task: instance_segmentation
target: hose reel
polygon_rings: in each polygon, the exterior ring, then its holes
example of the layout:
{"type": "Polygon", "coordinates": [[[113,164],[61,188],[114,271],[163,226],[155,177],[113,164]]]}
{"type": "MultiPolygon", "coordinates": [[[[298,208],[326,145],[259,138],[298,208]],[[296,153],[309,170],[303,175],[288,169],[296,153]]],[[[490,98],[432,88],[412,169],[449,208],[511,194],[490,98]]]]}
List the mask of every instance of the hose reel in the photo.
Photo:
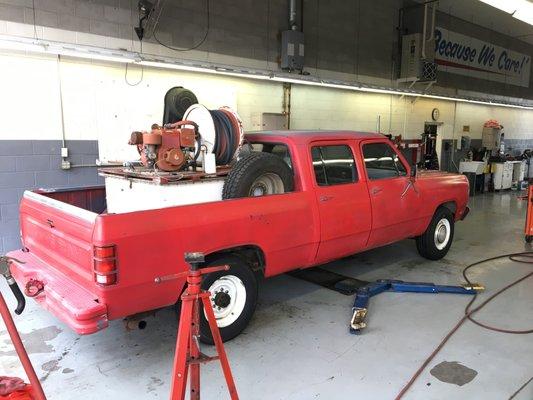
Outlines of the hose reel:
{"type": "MultiPolygon", "coordinates": [[[[183,113],[182,120],[161,126],[154,124],[150,132],[133,132],[128,144],[137,146],[141,161],[145,167],[168,172],[173,172],[186,169],[201,164],[207,173],[206,166],[211,159],[213,172],[217,171],[215,165],[229,165],[236,156],[241,145],[244,134],[239,116],[230,107],[222,107],[216,110],[210,110],[199,104],[193,104],[183,113]]],[[[178,114],[168,111],[165,103],[165,116],[178,114]]]]}

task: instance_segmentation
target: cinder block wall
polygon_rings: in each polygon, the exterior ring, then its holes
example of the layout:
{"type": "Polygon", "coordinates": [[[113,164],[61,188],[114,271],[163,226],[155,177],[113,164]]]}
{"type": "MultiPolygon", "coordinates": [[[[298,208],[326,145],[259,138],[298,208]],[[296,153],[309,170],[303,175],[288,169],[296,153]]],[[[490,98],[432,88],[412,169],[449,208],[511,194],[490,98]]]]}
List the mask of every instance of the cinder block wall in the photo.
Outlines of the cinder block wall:
{"type": "MultiPolygon", "coordinates": [[[[340,74],[348,74],[360,80],[370,77],[381,80],[396,79],[391,73],[399,64],[397,27],[400,7],[410,2],[403,0],[368,0],[336,1],[302,0],[301,14],[306,46],[305,57],[306,70],[313,74],[319,71],[333,71],[340,74]]],[[[0,0],[0,20],[27,24],[29,28],[18,33],[29,36],[34,36],[33,23],[38,25],[37,36],[47,39],[116,48],[113,39],[128,39],[131,48],[140,49],[133,28],[138,23],[137,0],[35,0],[35,19],[32,0],[0,0]],[[60,34],[49,28],[58,28],[66,31],[60,34]]],[[[224,61],[226,56],[264,62],[269,68],[276,69],[279,52],[279,32],[288,29],[288,14],[289,0],[211,0],[209,35],[196,51],[173,53],[187,58],[206,59],[207,52],[210,60],[224,61]]],[[[167,0],[159,22],[158,38],[165,44],[180,48],[189,48],[201,42],[207,28],[206,0],[167,0]]],[[[465,16],[465,20],[438,12],[438,25],[481,39],[489,39],[495,43],[528,54],[533,53],[533,47],[517,38],[513,38],[475,24],[476,16],[465,16]]],[[[529,90],[515,86],[452,74],[443,73],[438,85],[445,87],[516,97],[533,98],[533,93],[529,90]]],[[[495,20],[506,17],[487,6],[485,12],[493,13],[495,20]]],[[[146,38],[146,42],[155,44],[153,38],[146,38]]]]}
{"type": "MultiPolygon", "coordinates": [[[[24,190],[36,188],[57,188],[85,186],[103,184],[95,167],[82,167],[69,170],[60,170],[62,141],[58,140],[1,140],[0,145],[0,254],[20,247],[19,226],[19,203],[24,190]]],[[[98,154],[98,145],[96,140],[75,140],[66,142],[70,155],[67,159],[74,165],[94,164],[98,154]]]]}

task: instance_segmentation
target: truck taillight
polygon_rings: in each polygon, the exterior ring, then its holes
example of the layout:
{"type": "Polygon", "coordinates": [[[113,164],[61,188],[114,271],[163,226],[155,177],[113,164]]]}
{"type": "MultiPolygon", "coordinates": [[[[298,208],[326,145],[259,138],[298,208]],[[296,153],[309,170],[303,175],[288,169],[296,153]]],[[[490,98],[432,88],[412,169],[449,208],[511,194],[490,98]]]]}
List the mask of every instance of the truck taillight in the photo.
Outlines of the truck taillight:
{"type": "Polygon", "coordinates": [[[97,283],[103,285],[111,285],[117,283],[117,270],[116,249],[116,245],[110,245],[106,246],[94,246],[93,261],[94,259],[94,278],[97,283]]]}

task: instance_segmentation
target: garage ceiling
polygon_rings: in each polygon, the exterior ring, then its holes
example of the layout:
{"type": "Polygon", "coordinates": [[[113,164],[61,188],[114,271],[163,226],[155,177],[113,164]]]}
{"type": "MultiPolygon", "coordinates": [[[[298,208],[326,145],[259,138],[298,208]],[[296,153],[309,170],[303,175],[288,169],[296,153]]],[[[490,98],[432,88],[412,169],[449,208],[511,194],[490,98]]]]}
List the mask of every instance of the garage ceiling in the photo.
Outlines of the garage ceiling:
{"type": "MultiPolygon", "coordinates": [[[[459,1],[457,0],[438,0],[438,8],[440,11],[473,23],[493,30],[518,39],[533,45],[533,26],[518,20],[500,10],[476,0],[459,1]]],[[[416,0],[421,4],[426,0],[416,0]]]]}

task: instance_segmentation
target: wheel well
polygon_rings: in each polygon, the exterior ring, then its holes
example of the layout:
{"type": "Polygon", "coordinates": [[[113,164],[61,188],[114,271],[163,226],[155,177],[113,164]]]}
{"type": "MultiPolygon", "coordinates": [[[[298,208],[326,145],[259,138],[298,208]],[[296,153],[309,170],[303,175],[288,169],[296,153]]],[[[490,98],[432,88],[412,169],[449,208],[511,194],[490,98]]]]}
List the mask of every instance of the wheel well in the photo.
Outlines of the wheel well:
{"type": "Polygon", "coordinates": [[[454,216],[455,218],[455,215],[457,208],[455,201],[449,201],[444,203],[443,203],[437,208],[439,208],[443,207],[448,209],[454,216]]]}
{"type": "Polygon", "coordinates": [[[259,275],[263,277],[266,263],[264,253],[260,247],[253,245],[246,245],[220,250],[209,254],[205,256],[206,263],[210,263],[215,261],[219,257],[230,254],[235,255],[243,259],[250,267],[252,271],[259,275]]]}

